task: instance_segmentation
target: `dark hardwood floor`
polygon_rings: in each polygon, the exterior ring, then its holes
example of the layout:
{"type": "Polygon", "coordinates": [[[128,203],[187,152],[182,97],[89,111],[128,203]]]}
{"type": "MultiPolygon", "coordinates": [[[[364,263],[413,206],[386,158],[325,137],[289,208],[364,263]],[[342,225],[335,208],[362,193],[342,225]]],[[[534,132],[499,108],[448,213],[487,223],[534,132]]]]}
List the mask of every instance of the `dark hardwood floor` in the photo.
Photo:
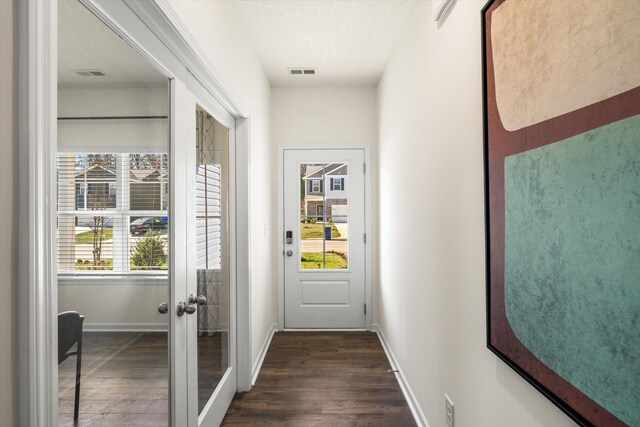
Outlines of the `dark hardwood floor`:
{"type": "MultiPolygon", "coordinates": [[[[236,396],[223,422],[224,426],[391,426],[398,427],[415,425],[394,375],[387,372],[390,366],[376,335],[368,332],[286,332],[275,334],[256,384],[251,392],[236,396]]],[[[166,426],[168,422],[168,374],[166,333],[135,333],[96,332],[83,334],[84,343],[79,426],[166,426]]],[[[203,407],[227,366],[221,341],[227,336],[219,333],[211,337],[199,337],[199,407],[203,407]]],[[[73,426],[73,407],[75,376],[75,356],[59,365],[59,401],[61,426],[73,426]]]]}
{"type": "Polygon", "coordinates": [[[401,391],[394,374],[388,372],[390,366],[376,334],[368,332],[281,332],[275,334],[256,383],[250,392],[236,395],[223,422],[223,426],[392,426],[415,426],[411,413],[401,391]]]}
{"type": "MultiPolygon", "coordinates": [[[[83,349],[81,395],[78,426],[168,426],[168,350],[166,333],[84,332],[83,337],[83,349]]],[[[199,411],[204,407],[227,367],[225,354],[227,346],[222,344],[222,340],[228,338],[226,333],[217,333],[211,336],[205,334],[198,338],[198,381],[199,411]]],[[[73,419],[76,359],[73,355],[59,366],[59,418],[61,426],[74,426],[73,419]]]]}
{"type": "MultiPolygon", "coordinates": [[[[166,333],[84,332],[83,338],[82,380],[81,384],[79,426],[163,426],[168,424],[168,366],[166,333]]],[[[59,365],[59,418],[61,427],[74,425],[73,418],[76,358],[72,356],[59,365]]]]}

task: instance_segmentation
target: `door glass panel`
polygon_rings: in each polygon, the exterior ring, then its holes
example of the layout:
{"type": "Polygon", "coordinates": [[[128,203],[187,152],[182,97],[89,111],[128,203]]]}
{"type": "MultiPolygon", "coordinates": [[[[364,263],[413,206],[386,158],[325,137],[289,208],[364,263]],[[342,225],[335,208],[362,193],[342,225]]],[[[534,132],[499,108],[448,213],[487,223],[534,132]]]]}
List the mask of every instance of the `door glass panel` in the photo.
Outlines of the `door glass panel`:
{"type": "Polygon", "coordinates": [[[74,425],[108,426],[113,425],[167,425],[169,421],[168,314],[160,314],[157,306],[168,301],[168,186],[167,173],[169,166],[169,80],[77,0],[61,0],[55,3],[58,8],[58,142],[57,165],[58,341],[59,422],[61,426],[74,425]]]}
{"type": "Polygon", "coordinates": [[[229,131],[200,107],[196,108],[196,241],[197,289],[198,295],[204,297],[204,304],[198,307],[198,412],[202,411],[229,366],[230,275],[229,266],[229,218],[228,213],[229,157],[229,131]]]}
{"type": "Polygon", "coordinates": [[[349,226],[348,203],[348,164],[341,162],[335,163],[300,163],[300,203],[299,207],[300,215],[300,269],[347,269],[349,248],[348,235],[349,226]]]}

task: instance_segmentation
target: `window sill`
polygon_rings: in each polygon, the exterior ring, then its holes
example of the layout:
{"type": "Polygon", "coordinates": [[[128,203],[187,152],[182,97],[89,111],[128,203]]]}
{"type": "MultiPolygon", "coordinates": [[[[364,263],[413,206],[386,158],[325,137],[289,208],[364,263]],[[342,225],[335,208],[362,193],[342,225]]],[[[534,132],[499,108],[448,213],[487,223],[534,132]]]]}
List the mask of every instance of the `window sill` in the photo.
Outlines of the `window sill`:
{"type": "Polygon", "coordinates": [[[121,275],[58,275],[58,286],[75,285],[168,285],[169,281],[167,275],[154,274],[144,275],[128,275],[125,274],[121,275]]]}

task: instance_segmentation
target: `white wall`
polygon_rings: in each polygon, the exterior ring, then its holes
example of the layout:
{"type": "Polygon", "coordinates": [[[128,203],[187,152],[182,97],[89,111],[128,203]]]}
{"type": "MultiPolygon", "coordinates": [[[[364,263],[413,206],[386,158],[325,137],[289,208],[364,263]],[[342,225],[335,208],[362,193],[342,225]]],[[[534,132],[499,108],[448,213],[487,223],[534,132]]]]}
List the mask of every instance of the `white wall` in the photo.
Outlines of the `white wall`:
{"type": "Polygon", "coordinates": [[[274,87],[272,91],[272,132],[274,145],[289,144],[308,144],[367,143],[375,147],[378,138],[377,131],[377,104],[376,89],[372,87],[337,86],[339,87],[274,87]]]}
{"type": "Polygon", "coordinates": [[[207,54],[207,59],[218,76],[234,90],[250,110],[250,149],[251,224],[250,235],[251,267],[252,360],[256,362],[265,339],[277,317],[276,290],[272,275],[273,258],[272,203],[270,183],[273,163],[270,141],[270,85],[245,27],[237,5],[231,1],[170,0],[170,4],[207,54]]]}
{"type": "Polygon", "coordinates": [[[0,300],[2,307],[0,315],[0,419],[2,424],[7,426],[16,425],[18,418],[17,398],[18,386],[17,370],[18,360],[18,330],[16,319],[18,315],[17,246],[18,230],[17,197],[18,193],[16,175],[18,145],[17,140],[16,90],[17,82],[15,70],[16,64],[15,11],[17,7],[17,1],[0,1],[0,201],[0,237],[0,300]]]}
{"type": "Polygon", "coordinates": [[[138,331],[153,330],[166,330],[169,319],[167,315],[160,314],[157,310],[159,304],[168,300],[168,285],[166,280],[158,281],[134,282],[122,277],[108,281],[92,280],[61,280],[58,289],[58,312],[73,310],[86,316],[84,329],[88,331],[97,330],[134,330],[138,331]]]}
{"type": "Polygon", "coordinates": [[[392,60],[386,69],[378,90],[380,137],[379,169],[380,203],[380,298],[374,314],[394,353],[431,427],[445,427],[444,394],[448,393],[455,405],[456,426],[524,426],[569,426],[574,424],[564,414],[502,362],[486,348],[482,104],[480,11],[485,1],[458,1],[448,19],[439,30],[431,19],[431,2],[418,2],[392,60]]]}
{"type": "MultiPolygon", "coordinates": [[[[366,172],[373,177],[377,175],[378,135],[377,112],[377,95],[375,87],[337,86],[335,87],[273,87],[272,92],[272,124],[273,156],[277,156],[277,146],[285,144],[311,146],[320,146],[324,144],[370,144],[371,161],[366,172]]],[[[368,241],[372,251],[372,282],[374,306],[376,297],[377,279],[377,240],[375,234],[368,241]]],[[[373,231],[377,228],[378,220],[377,209],[378,191],[377,180],[372,180],[371,196],[373,209],[370,219],[373,231]]],[[[273,185],[272,197],[277,200],[277,171],[274,167],[272,179],[273,185]]],[[[277,230],[277,209],[274,205],[272,228],[277,230]]],[[[277,259],[273,265],[274,275],[274,283],[277,279],[277,263],[281,260],[277,259]]]]}
{"type": "MultiPolygon", "coordinates": [[[[126,119],[122,120],[58,120],[58,152],[90,151],[103,152],[168,152],[169,147],[168,134],[168,119],[151,120],[147,119],[135,120],[126,119]]],[[[58,92],[58,117],[102,117],[125,116],[168,116],[169,100],[168,86],[153,88],[60,88],[58,92]]]]}

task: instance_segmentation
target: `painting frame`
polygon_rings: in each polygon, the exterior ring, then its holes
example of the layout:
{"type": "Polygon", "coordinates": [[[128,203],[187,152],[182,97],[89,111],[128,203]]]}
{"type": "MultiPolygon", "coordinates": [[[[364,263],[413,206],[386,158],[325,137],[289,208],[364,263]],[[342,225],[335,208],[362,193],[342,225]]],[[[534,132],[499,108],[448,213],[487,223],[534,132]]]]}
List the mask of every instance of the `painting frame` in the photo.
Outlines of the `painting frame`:
{"type": "MultiPolygon", "coordinates": [[[[502,242],[502,255],[496,249],[496,238],[495,234],[496,223],[502,221],[503,228],[501,238],[505,238],[504,201],[503,199],[503,213],[497,214],[495,209],[496,201],[491,187],[495,191],[495,177],[490,166],[492,151],[490,144],[491,133],[490,126],[496,115],[492,109],[496,109],[495,92],[495,86],[493,70],[487,70],[492,59],[490,31],[491,21],[490,16],[491,12],[508,0],[489,0],[481,10],[482,87],[483,121],[484,200],[485,204],[486,301],[486,338],[487,348],[575,422],[581,426],[588,427],[596,425],[626,425],[621,421],[570,384],[533,355],[526,356],[531,360],[524,364],[507,351],[497,341],[504,341],[503,336],[498,340],[497,336],[502,334],[499,330],[509,329],[508,325],[502,328],[496,328],[496,323],[507,321],[504,307],[500,308],[495,302],[500,299],[504,300],[504,278],[501,283],[502,289],[496,284],[496,259],[501,257],[502,269],[500,273],[504,274],[504,264],[506,256],[505,246],[502,242]],[[592,415],[603,411],[607,414],[592,415]],[[544,380],[553,377],[551,381],[544,380]],[[590,411],[584,411],[585,406],[590,411]]],[[[619,119],[640,113],[640,108],[629,94],[623,94],[601,102],[607,105],[615,105],[617,110],[605,117],[600,117],[598,122],[582,131],[587,131],[599,125],[605,125],[619,119]]],[[[586,107],[572,113],[581,120],[588,115],[593,115],[593,111],[586,107]]],[[[572,134],[557,130],[557,141],[572,134]]],[[[635,88],[633,92],[634,96],[640,96],[640,88],[635,88]]],[[[513,333],[507,340],[519,340],[513,333]]],[[[529,350],[523,345],[524,352],[529,350]]],[[[504,200],[504,182],[502,188],[504,200]]]]}

